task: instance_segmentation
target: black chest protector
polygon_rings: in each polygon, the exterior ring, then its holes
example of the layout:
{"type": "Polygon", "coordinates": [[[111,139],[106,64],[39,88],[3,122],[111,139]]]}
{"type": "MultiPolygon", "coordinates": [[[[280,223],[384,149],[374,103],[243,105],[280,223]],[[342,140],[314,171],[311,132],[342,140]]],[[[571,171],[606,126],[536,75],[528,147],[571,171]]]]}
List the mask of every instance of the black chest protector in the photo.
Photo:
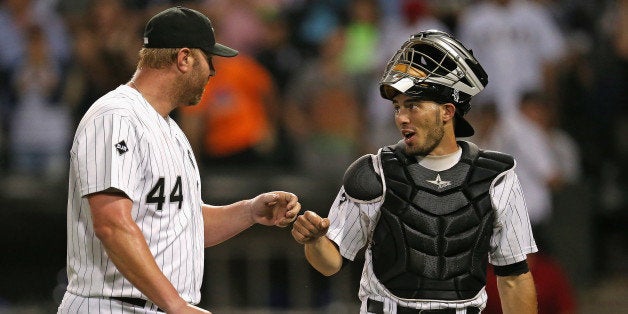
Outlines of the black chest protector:
{"type": "Polygon", "coordinates": [[[373,269],[379,281],[397,297],[415,299],[460,300],[472,298],[485,286],[489,245],[495,215],[489,195],[490,185],[498,175],[514,166],[513,157],[500,153],[480,150],[472,143],[461,141],[462,155],[459,163],[447,170],[438,172],[430,170],[418,164],[414,158],[404,155],[402,144],[382,149],[382,163],[387,189],[379,220],[374,232],[372,241],[373,269]]]}

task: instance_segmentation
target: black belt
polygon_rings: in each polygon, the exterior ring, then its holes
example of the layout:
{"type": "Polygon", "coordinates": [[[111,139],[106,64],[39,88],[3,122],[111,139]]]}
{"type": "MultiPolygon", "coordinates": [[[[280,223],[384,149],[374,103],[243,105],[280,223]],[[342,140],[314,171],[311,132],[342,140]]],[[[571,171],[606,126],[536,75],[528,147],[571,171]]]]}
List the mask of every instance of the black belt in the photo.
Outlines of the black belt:
{"type": "MultiPolygon", "coordinates": [[[[140,307],[144,308],[146,305],[148,301],[140,298],[126,297],[111,297],[109,298],[115,300],[134,305],[140,307]]],[[[166,312],[165,311],[157,307],[157,311],[164,312],[166,312]]]]}
{"type": "MultiPolygon", "coordinates": [[[[424,314],[456,314],[457,310],[453,308],[441,309],[436,309],[422,310],[405,307],[398,304],[397,307],[397,314],[415,314],[419,313],[424,314]]],[[[383,314],[383,302],[378,301],[369,299],[367,301],[367,311],[370,313],[383,314]]],[[[465,309],[467,314],[474,314],[481,313],[479,309],[475,307],[469,307],[465,309]]]]}

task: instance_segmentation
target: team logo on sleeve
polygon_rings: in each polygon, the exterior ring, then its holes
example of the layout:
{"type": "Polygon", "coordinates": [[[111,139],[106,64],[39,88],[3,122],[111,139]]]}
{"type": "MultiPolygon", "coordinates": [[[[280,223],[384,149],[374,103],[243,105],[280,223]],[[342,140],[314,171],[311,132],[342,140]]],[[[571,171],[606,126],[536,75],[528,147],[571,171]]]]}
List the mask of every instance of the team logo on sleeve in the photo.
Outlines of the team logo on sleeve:
{"type": "Polygon", "coordinates": [[[122,140],[122,141],[116,144],[115,145],[116,150],[118,151],[119,155],[122,155],[128,151],[128,148],[124,140],[122,140]]]}
{"type": "Polygon", "coordinates": [[[339,204],[341,204],[347,200],[346,194],[344,193],[343,192],[339,199],[339,204]]]}

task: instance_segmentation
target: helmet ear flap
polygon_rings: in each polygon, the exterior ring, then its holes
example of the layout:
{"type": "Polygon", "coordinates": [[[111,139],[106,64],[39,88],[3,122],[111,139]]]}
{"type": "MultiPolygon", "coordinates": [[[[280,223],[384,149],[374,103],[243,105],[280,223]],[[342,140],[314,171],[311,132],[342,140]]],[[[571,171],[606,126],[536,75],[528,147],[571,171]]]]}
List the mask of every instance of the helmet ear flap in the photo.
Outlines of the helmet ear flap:
{"type": "Polygon", "coordinates": [[[456,104],[456,108],[460,115],[463,116],[467,114],[471,107],[470,102],[471,101],[466,101],[466,102],[456,104]]]}

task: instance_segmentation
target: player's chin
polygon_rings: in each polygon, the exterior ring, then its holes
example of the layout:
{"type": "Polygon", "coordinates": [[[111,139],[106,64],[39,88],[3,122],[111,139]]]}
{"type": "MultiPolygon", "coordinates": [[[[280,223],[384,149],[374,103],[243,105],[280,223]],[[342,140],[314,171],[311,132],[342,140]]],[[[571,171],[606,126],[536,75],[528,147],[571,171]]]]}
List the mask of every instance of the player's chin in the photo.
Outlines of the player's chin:
{"type": "Polygon", "coordinates": [[[188,100],[187,106],[195,106],[199,104],[201,100],[201,96],[203,95],[198,95],[200,96],[195,97],[189,101],[188,100]]]}

